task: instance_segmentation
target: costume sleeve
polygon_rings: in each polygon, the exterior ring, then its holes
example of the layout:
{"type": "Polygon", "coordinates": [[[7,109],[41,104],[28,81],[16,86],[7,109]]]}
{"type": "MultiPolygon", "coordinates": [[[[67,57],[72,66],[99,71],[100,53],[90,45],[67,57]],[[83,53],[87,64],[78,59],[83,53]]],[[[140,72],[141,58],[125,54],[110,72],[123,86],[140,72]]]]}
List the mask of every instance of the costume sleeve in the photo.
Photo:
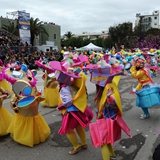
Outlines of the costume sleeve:
{"type": "MultiPolygon", "coordinates": [[[[145,72],[142,70],[136,71],[136,67],[134,66],[132,66],[130,70],[131,74],[133,78],[140,79],[144,76],[145,72]]],[[[137,87],[136,85],[136,90],[140,90],[142,88],[142,84],[140,83],[138,83],[137,87]]]]}
{"type": "Polygon", "coordinates": [[[136,89],[137,91],[141,89],[142,87],[142,86],[139,82],[138,85],[137,84],[136,89]]]}
{"type": "Polygon", "coordinates": [[[130,70],[132,77],[137,79],[141,78],[144,74],[144,71],[141,70],[137,71],[135,66],[132,66],[130,70]]]}
{"type": "Polygon", "coordinates": [[[63,106],[68,107],[70,107],[72,104],[72,97],[71,92],[69,86],[65,87],[62,87],[60,91],[60,95],[63,102],[63,106]]]}

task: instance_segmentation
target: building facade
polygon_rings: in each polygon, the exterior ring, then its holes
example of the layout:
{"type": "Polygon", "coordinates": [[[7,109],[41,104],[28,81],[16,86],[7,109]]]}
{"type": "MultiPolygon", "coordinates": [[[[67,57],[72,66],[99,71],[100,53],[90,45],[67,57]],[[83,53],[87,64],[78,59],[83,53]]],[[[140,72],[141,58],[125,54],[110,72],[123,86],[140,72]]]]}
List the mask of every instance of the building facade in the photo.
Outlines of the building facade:
{"type": "MultiPolygon", "coordinates": [[[[56,23],[48,22],[50,23],[45,22],[44,21],[43,26],[46,30],[49,36],[48,36],[45,34],[41,33],[39,36],[35,37],[34,46],[42,45],[46,45],[46,41],[52,41],[50,42],[54,43],[55,47],[56,45],[59,51],[61,48],[61,28],[60,26],[55,24],[56,23]]],[[[3,26],[4,25],[8,25],[11,23],[9,22],[14,22],[15,26],[17,26],[18,20],[16,19],[11,19],[0,17],[0,30],[3,26]]]]}
{"type": "Polygon", "coordinates": [[[48,22],[50,23],[44,22],[43,26],[46,30],[49,36],[45,35],[47,34],[42,33],[37,37],[35,38],[38,39],[38,43],[40,43],[36,45],[45,45],[47,41],[49,41],[53,42],[55,46],[57,46],[60,51],[61,47],[61,28],[60,26],[55,24],[56,23],[48,22]]]}
{"type": "Polygon", "coordinates": [[[149,13],[145,14],[143,14],[137,13],[136,16],[135,26],[141,25],[145,31],[146,30],[153,28],[160,28],[159,19],[159,12],[160,11],[157,10],[153,11],[150,15],[149,13]]]}
{"type": "Polygon", "coordinates": [[[12,19],[4,18],[1,16],[0,19],[0,28],[2,28],[4,24],[5,25],[9,25],[11,21],[12,22],[13,22],[16,27],[17,23],[17,19],[13,20],[12,19]]]}
{"type": "Polygon", "coordinates": [[[106,31],[103,31],[99,32],[91,32],[93,33],[87,32],[82,32],[82,34],[76,34],[72,37],[82,37],[83,39],[87,39],[94,40],[98,38],[103,38],[104,39],[108,37],[108,32],[106,31]]]}

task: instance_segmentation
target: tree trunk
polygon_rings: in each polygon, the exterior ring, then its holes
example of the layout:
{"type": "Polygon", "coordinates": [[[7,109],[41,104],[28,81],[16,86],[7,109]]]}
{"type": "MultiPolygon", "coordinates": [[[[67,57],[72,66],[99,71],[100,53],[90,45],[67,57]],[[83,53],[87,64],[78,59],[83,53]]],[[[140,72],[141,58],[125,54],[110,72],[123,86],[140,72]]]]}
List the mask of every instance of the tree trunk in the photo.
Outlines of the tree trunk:
{"type": "Polygon", "coordinates": [[[36,37],[31,34],[31,43],[33,47],[34,45],[34,38],[36,37]]]}

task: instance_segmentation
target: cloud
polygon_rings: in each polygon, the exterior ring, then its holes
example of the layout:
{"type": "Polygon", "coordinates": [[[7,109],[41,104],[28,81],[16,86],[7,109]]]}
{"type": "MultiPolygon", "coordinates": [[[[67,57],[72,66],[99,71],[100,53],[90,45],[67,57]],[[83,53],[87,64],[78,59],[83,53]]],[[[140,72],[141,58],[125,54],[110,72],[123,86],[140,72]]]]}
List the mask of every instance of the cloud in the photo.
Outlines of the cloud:
{"type": "Polygon", "coordinates": [[[0,14],[4,17],[6,16],[6,12],[11,12],[19,10],[25,10],[30,13],[31,17],[38,18],[42,21],[47,22],[53,22],[61,26],[61,33],[63,34],[67,32],[67,31],[71,31],[72,33],[77,34],[84,32],[82,31],[93,32],[100,32],[103,30],[107,30],[111,26],[117,25],[124,22],[130,22],[134,23],[136,19],[136,13],[144,13],[151,12],[160,8],[159,0],[136,0],[132,1],[124,0],[118,1],[120,0],[114,0],[110,1],[106,0],[94,0],[90,1],[84,0],[76,0],[78,1],[72,0],[44,0],[25,0],[21,1],[11,0],[1,0],[1,7],[0,14]]]}

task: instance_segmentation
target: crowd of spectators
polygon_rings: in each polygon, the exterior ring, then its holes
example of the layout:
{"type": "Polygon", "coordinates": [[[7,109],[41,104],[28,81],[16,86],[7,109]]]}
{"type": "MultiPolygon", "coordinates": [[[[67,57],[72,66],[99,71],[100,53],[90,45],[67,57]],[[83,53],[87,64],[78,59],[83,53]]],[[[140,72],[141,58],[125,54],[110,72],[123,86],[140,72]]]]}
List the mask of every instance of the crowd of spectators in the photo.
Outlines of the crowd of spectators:
{"type": "Polygon", "coordinates": [[[55,50],[48,51],[46,52],[42,51],[38,51],[36,47],[33,48],[32,46],[28,45],[27,41],[24,45],[22,42],[20,42],[19,38],[14,38],[16,37],[11,36],[4,32],[0,32],[0,58],[5,66],[8,63],[13,63],[17,61],[19,61],[28,65],[29,69],[38,69],[38,67],[35,63],[36,60],[42,60],[47,57],[48,61],[58,60],[56,61],[61,61],[63,58],[62,54],[59,51],[55,50]]]}
{"type": "Polygon", "coordinates": [[[1,59],[5,65],[8,63],[13,63],[17,61],[18,61],[25,64],[30,68],[28,69],[38,69],[38,67],[35,63],[36,60],[41,60],[48,59],[48,61],[52,61],[54,60],[61,61],[63,59],[60,52],[58,51],[52,50],[54,51],[46,52],[41,51],[39,52],[37,51],[30,54],[26,53],[22,53],[14,54],[6,53],[5,55],[1,55],[1,59]]]}
{"type": "Polygon", "coordinates": [[[0,31],[0,55],[4,54],[8,52],[10,52],[10,53],[18,51],[18,47],[21,46],[23,46],[23,44],[21,43],[19,38],[6,32],[0,31]]]}

